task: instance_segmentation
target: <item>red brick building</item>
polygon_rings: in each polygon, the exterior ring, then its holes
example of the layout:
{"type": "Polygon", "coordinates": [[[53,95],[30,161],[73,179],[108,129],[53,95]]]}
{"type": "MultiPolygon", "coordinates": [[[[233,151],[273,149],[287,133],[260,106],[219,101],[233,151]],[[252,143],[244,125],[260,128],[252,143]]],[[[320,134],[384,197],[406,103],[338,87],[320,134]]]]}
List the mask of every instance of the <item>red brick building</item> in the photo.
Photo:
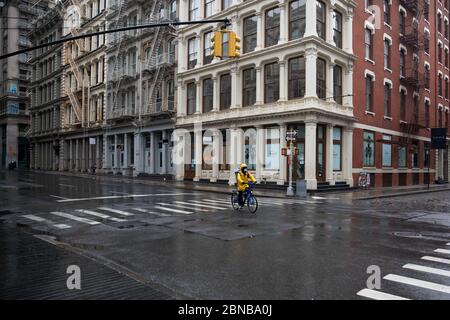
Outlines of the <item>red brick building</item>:
{"type": "Polygon", "coordinates": [[[449,47],[449,12],[450,0],[358,0],[354,15],[353,28],[353,39],[354,53],[357,57],[354,69],[354,114],[357,119],[354,132],[353,155],[353,170],[355,183],[362,169],[371,173],[372,184],[377,187],[422,184],[427,183],[428,179],[432,182],[437,178],[448,180],[448,150],[430,150],[430,127],[449,127],[449,66],[450,62],[449,47]]]}

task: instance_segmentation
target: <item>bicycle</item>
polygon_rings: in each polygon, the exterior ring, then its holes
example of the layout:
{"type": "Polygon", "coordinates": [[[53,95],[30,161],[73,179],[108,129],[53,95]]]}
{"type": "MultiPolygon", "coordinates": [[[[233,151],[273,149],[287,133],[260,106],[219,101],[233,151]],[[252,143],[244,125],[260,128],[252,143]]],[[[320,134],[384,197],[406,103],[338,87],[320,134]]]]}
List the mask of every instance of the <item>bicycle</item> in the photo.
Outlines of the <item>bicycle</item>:
{"type": "Polygon", "coordinates": [[[233,209],[237,211],[246,205],[250,213],[256,213],[256,212],[258,208],[258,202],[256,198],[253,194],[252,192],[253,188],[253,184],[249,184],[249,186],[245,191],[244,193],[243,206],[239,206],[238,193],[239,192],[233,191],[231,197],[231,201],[233,209]]]}

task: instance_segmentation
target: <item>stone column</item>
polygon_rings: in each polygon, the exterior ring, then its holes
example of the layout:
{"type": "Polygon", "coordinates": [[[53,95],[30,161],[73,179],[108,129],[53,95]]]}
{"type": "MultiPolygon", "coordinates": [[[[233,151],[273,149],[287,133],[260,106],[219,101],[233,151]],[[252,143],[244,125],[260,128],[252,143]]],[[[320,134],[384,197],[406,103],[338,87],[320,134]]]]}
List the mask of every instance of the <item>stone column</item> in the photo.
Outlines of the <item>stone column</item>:
{"type": "Polygon", "coordinates": [[[198,181],[201,179],[202,175],[202,154],[203,140],[202,142],[203,136],[203,132],[200,130],[198,130],[194,132],[195,137],[194,138],[195,162],[196,160],[195,167],[195,174],[194,181],[198,181]]]}
{"type": "Polygon", "coordinates": [[[156,167],[155,163],[156,155],[156,144],[155,133],[153,130],[150,134],[150,172],[151,174],[155,174],[156,172],[156,167]]]}
{"type": "Polygon", "coordinates": [[[76,142],[75,149],[75,171],[78,172],[80,171],[80,139],[76,139],[75,142],[76,142]]]}
{"type": "Polygon", "coordinates": [[[6,131],[7,129],[6,138],[6,167],[11,161],[15,161],[18,166],[18,140],[19,134],[18,125],[16,124],[6,124],[6,131]]]}
{"type": "Polygon", "coordinates": [[[129,151],[129,147],[128,134],[126,133],[123,134],[124,140],[124,168],[121,168],[127,170],[129,166],[129,161],[128,157],[129,151]]]}
{"type": "Polygon", "coordinates": [[[264,40],[263,36],[264,34],[264,30],[263,17],[261,12],[257,12],[255,15],[257,19],[257,43],[255,51],[256,50],[260,50],[264,48],[264,40]]]}
{"type": "Polygon", "coordinates": [[[167,138],[167,132],[166,130],[162,130],[162,141],[163,139],[162,148],[162,174],[167,174],[168,172],[167,167],[168,169],[168,163],[167,165],[168,159],[167,151],[168,147],[168,143],[164,143],[164,142],[167,138]]]}
{"type": "Polygon", "coordinates": [[[202,106],[203,102],[202,95],[202,87],[201,85],[202,81],[197,81],[196,84],[196,109],[195,114],[201,114],[203,110],[202,106]]]}
{"type": "Polygon", "coordinates": [[[255,68],[256,72],[256,100],[255,104],[258,105],[260,105],[264,103],[264,83],[262,71],[262,67],[260,66],[258,66],[255,68]]]}
{"type": "Polygon", "coordinates": [[[334,10],[334,6],[327,5],[326,24],[326,37],[325,35],[326,42],[334,46],[335,46],[335,43],[333,37],[333,20],[334,10]]]}
{"type": "MultiPolygon", "coordinates": [[[[305,63],[306,71],[306,79],[307,79],[306,83],[305,98],[317,97],[316,82],[316,73],[317,65],[316,67],[317,59],[317,49],[315,48],[309,48],[307,49],[306,50],[306,59],[305,63]]],[[[307,7],[309,2],[315,2],[313,1],[307,1],[307,7]]]]}
{"type": "Polygon", "coordinates": [[[133,174],[134,176],[138,176],[139,174],[144,172],[144,166],[143,168],[144,160],[144,155],[143,150],[144,150],[143,146],[142,135],[141,133],[136,133],[134,137],[134,142],[135,160],[134,158],[135,169],[133,174]]]}
{"type": "Polygon", "coordinates": [[[231,68],[231,78],[232,92],[237,93],[241,93],[239,94],[232,94],[231,97],[231,107],[229,108],[240,108],[242,104],[242,95],[241,78],[239,70],[237,66],[233,65],[231,68]]]}
{"type": "Polygon", "coordinates": [[[286,65],[286,61],[282,60],[284,61],[279,61],[279,102],[283,102],[288,100],[288,91],[287,78],[286,65]]]}
{"type": "Polygon", "coordinates": [[[289,30],[288,29],[289,23],[289,19],[288,17],[289,11],[287,8],[288,1],[286,0],[280,0],[279,9],[280,7],[280,35],[279,44],[282,44],[287,42],[289,37],[288,34],[289,30]]]}
{"type": "Polygon", "coordinates": [[[317,36],[316,19],[317,15],[316,8],[316,1],[309,0],[307,1],[306,2],[306,10],[305,14],[306,18],[305,33],[304,37],[313,36],[317,36]]]}
{"type": "Polygon", "coordinates": [[[86,167],[86,161],[87,157],[86,150],[86,139],[88,138],[82,138],[82,144],[81,161],[82,161],[81,165],[81,169],[84,173],[85,172],[87,168],[86,167]]]}
{"type": "MultiPolygon", "coordinates": [[[[285,156],[281,156],[281,150],[280,153],[280,170],[278,184],[279,184],[283,185],[288,179],[288,171],[286,158],[285,156]]],[[[280,148],[285,148],[287,147],[287,143],[285,138],[286,136],[287,130],[287,126],[285,123],[281,123],[280,126],[280,148]]]]}
{"type": "Polygon", "coordinates": [[[212,111],[215,112],[219,111],[220,109],[220,85],[219,81],[220,77],[216,76],[212,78],[213,82],[213,106],[212,111]]]}
{"type": "Polygon", "coordinates": [[[180,116],[184,116],[188,113],[186,109],[187,105],[186,100],[187,102],[186,95],[186,87],[183,82],[183,81],[179,79],[177,83],[178,83],[177,88],[177,115],[180,116]]]}
{"type": "Polygon", "coordinates": [[[316,150],[317,146],[316,141],[317,127],[317,123],[313,121],[305,122],[305,178],[307,185],[308,190],[317,190],[316,169],[316,150]]]}
{"type": "Polygon", "coordinates": [[[326,93],[327,91],[326,98],[327,98],[326,101],[330,101],[330,102],[334,101],[333,97],[334,91],[334,68],[335,64],[331,62],[327,62],[328,65],[326,77],[326,93]]]}
{"type": "Polygon", "coordinates": [[[343,97],[342,102],[343,100],[343,105],[347,107],[352,107],[353,105],[353,65],[351,64],[344,70],[343,79],[343,87],[342,89],[343,93],[343,97]]]}
{"type": "Polygon", "coordinates": [[[212,173],[212,177],[210,180],[211,182],[215,182],[218,180],[219,176],[219,170],[220,158],[221,150],[222,136],[220,130],[214,130],[213,135],[213,156],[212,173]]]}
{"type": "Polygon", "coordinates": [[[70,140],[69,141],[69,146],[68,163],[68,170],[71,171],[73,170],[74,164],[74,159],[73,154],[74,148],[73,144],[74,144],[72,139],[70,140]]]}
{"type": "Polygon", "coordinates": [[[265,130],[263,126],[257,126],[256,129],[256,178],[258,182],[261,182],[263,169],[264,169],[264,130],[265,130]]]}
{"type": "Polygon", "coordinates": [[[343,23],[343,46],[344,50],[350,53],[353,53],[353,39],[351,35],[352,35],[353,29],[353,14],[352,10],[349,14],[345,15],[345,17],[343,23]]]}
{"type": "Polygon", "coordinates": [[[349,127],[345,127],[343,130],[343,135],[342,140],[343,148],[342,163],[343,175],[346,182],[352,187],[354,183],[353,180],[353,128],[349,127]]]}
{"type": "Polygon", "coordinates": [[[232,185],[236,183],[236,178],[234,172],[237,168],[239,166],[237,157],[238,149],[239,149],[238,144],[239,144],[238,139],[238,129],[236,128],[230,128],[230,145],[229,152],[230,168],[230,172],[229,185],[232,185]]]}
{"type": "Polygon", "coordinates": [[[330,184],[334,186],[335,182],[333,174],[333,126],[332,124],[328,124],[326,128],[326,154],[325,152],[326,158],[326,179],[330,184]]]}
{"type": "Polygon", "coordinates": [[[174,140],[173,157],[175,168],[175,177],[177,181],[181,181],[184,180],[184,167],[186,155],[186,134],[175,130],[174,135],[174,140]]]}
{"type": "Polygon", "coordinates": [[[102,151],[101,144],[102,138],[101,136],[97,136],[96,139],[96,157],[95,161],[96,171],[97,173],[97,170],[101,169],[102,165],[101,164],[102,154],[101,156],[102,151]]]}
{"type": "Polygon", "coordinates": [[[114,168],[118,168],[120,167],[120,163],[119,152],[117,148],[118,142],[118,137],[116,133],[114,136],[114,168]]]}

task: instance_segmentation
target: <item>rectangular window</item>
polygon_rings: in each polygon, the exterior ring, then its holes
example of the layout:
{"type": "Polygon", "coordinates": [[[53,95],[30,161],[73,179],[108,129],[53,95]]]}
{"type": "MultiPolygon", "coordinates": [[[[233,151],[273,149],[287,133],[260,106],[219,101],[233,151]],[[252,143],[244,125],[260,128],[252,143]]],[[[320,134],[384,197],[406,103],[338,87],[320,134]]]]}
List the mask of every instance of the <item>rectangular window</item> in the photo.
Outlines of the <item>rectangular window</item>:
{"type": "Polygon", "coordinates": [[[316,70],[317,94],[318,98],[322,99],[326,99],[326,61],[320,58],[317,58],[316,63],[316,70]]]}
{"type": "Polygon", "coordinates": [[[320,1],[316,1],[316,24],[317,32],[318,36],[324,40],[325,40],[326,36],[326,4],[320,1]]]}
{"type": "Polygon", "coordinates": [[[289,95],[289,99],[293,99],[300,98],[304,97],[305,93],[305,57],[297,57],[289,60],[289,73],[288,77],[289,81],[288,87],[289,95]]]}
{"type": "Polygon", "coordinates": [[[400,77],[404,77],[405,75],[405,63],[406,55],[404,50],[400,50],[400,61],[399,65],[400,73],[400,77]]]}
{"type": "Polygon", "coordinates": [[[265,103],[270,103],[278,101],[279,97],[279,66],[277,62],[273,63],[264,65],[264,89],[265,103]]]}
{"type": "Polygon", "coordinates": [[[256,73],[255,68],[251,68],[243,71],[243,106],[250,106],[255,104],[256,100],[256,73]]]}
{"type": "Polygon", "coordinates": [[[278,128],[267,128],[266,131],[265,157],[265,170],[279,170],[280,152],[280,136],[278,128]]]}
{"type": "Polygon", "coordinates": [[[213,106],[213,80],[210,78],[203,80],[202,90],[203,94],[202,93],[203,111],[204,113],[209,112],[212,110],[213,106]]]}
{"type": "Polygon", "coordinates": [[[406,147],[404,146],[400,146],[398,150],[398,167],[401,168],[405,168],[406,166],[406,147]]]}
{"type": "Polygon", "coordinates": [[[277,7],[276,8],[270,9],[266,11],[265,16],[265,47],[268,47],[273,46],[278,44],[280,35],[280,9],[281,8],[277,7]]]}
{"type": "Polygon", "coordinates": [[[189,0],[189,20],[192,21],[196,20],[198,19],[199,1],[200,0],[189,0]]]}
{"type": "Polygon", "coordinates": [[[384,115],[388,117],[392,116],[391,115],[391,90],[390,85],[386,83],[384,86],[384,115]]]}
{"type": "Polygon", "coordinates": [[[175,98],[175,89],[174,80],[169,80],[167,84],[167,94],[168,106],[168,110],[174,110],[175,98]]]}
{"type": "Polygon", "coordinates": [[[256,49],[257,41],[257,20],[256,16],[252,16],[245,19],[244,18],[243,27],[243,52],[246,53],[254,51],[256,49]]]}
{"type": "Polygon", "coordinates": [[[399,29],[401,30],[399,30],[402,35],[405,34],[405,13],[402,11],[400,11],[399,22],[400,27],[399,29]]]}
{"type": "Polygon", "coordinates": [[[412,166],[413,168],[417,168],[419,164],[418,157],[419,159],[419,145],[418,141],[414,141],[412,145],[412,152],[411,156],[412,162],[412,166]]]}
{"type": "Polygon", "coordinates": [[[372,54],[372,32],[370,29],[366,28],[365,31],[365,58],[371,60],[372,60],[373,55],[372,54]]]}
{"type": "Polygon", "coordinates": [[[364,141],[363,144],[363,165],[366,166],[373,167],[374,165],[375,154],[374,137],[374,132],[364,131],[363,136],[364,141]]]}
{"type": "Polygon", "coordinates": [[[211,31],[204,33],[204,39],[203,43],[204,51],[203,64],[206,65],[211,63],[213,59],[213,56],[211,46],[211,39],[213,35],[213,32],[211,31]]]}
{"type": "Polygon", "coordinates": [[[365,81],[365,110],[371,112],[373,112],[373,79],[371,76],[367,75],[365,81]]]}
{"type": "Polygon", "coordinates": [[[333,69],[333,95],[334,99],[337,103],[342,105],[342,70],[341,66],[335,65],[333,69]]]}
{"type": "Polygon", "coordinates": [[[204,15],[205,17],[209,17],[213,15],[214,13],[215,4],[215,0],[204,0],[204,15]]]}
{"type": "Polygon", "coordinates": [[[342,143],[342,129],[339,127],[333,127],[333,171],[340,171],[342,170],[341,165],[342,143]]]}
{"type": "Polygon", "coordinates": [[[333,39],[335,44],[338,48],[342,48],[342,16],[339,12],[335,11],[333,11],[333,39]]]}
{"type": "Polygon", "coordinates": [[[304,36],[306,21],[306,0],[295,0],[290,2],[289,9],[289,28],[290,40],[293,40],[301,38],[304,36]]]}
{"type": "Polygon", "coordinates": [[[382,163],[383,167],[391,167],[392,165],[392,144],[389,142],[392,141],[392,137],[389,135],[383,135],[383,141],[384,141],[382,145],[382,163]]]}
{"type": "Polygon", "coordinates": [[[231,75],[229,74],[225,74],[220,76],[220,110],[229,109],[231,105],[231,75]]]}
{"type": "Polygon", "coordinates": [[[197,38],[192,38],[188,40],[188,69],[194,69],[197,64],[197,38]]]}
{"type": "Polygon", "coordinates": [[[384,43],[384,68],[387,69],[391,69],[390,56],[390,42],[387,40],[385,40],[384,43]]]}
{"type": "Polygon", "coordinates": [[[406,119],[406,92],[403,90],[401,90],[400,93],[400,120],[405,121],[406,119]]]}
{"type": "Polygon", "coordinates": [[[232,3],[232,0],[222,0],[222,10],[224,10],[230,7],[232,3]]]}
{"type": "Polygon", "coordinates": [[[392,0],[384,0],[384,21],[385,23],[390,25],[391,16],[390,11],[391,13],[390,6],[390,1],[392,0]]]}
{"type": "Polygon", "coordinates": [[[190,82],[192,83],[187,84],[187,114],[190,115],[195,113],[196,111],[196,85],[194,82],[190,82]]]}

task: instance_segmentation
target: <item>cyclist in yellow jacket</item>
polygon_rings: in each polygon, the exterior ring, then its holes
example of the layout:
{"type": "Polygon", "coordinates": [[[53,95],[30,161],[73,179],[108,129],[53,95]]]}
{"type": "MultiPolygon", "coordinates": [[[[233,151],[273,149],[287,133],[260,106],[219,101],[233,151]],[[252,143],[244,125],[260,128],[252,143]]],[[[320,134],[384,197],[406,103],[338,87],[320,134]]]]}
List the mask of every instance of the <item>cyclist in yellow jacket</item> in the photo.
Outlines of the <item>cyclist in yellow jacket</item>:
{"type": "Polygon", "coordinates": [[[240,169],[238,173],[237,172],[237,177],[238,197],[239,205],[242,206],[244,205],[244,201],[243,197],[244,193],[249,187],[249,180],[254,183],[256,183],[256,179],[254,177],[248,170],[247,165],[244,163],[240,165],[240,169]]]}

